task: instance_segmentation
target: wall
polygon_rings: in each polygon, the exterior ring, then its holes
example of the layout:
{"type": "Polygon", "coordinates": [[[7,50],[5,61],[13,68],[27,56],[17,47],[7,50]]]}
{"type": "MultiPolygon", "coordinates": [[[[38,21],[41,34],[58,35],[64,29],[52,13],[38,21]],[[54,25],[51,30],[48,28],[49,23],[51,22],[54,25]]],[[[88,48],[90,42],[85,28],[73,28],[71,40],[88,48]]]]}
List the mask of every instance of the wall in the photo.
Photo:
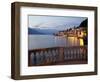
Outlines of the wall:
{"type": "MultiPolygon", "coordinates": [[[[0,3],[0,11],[1,9],[0,16],[0,82],[17,82],[14,80],[10,79],[10,73],[11,67],[10,69],[11,63],[10,59],[11,61],[11,2],[14,2],[15,0],[1,0],[0,3]]],[[[98,11],[99,9],[98,16],[99,14],[98,18],[98,22],[100,22],[100,0],[16,0],[17,1],[33,2],[44,3],[60,4],[76,5],[81,5],[94,6],[98,6],[98,11]]],[[[65,82],[67,81],[74,82],[72,81],[81,82],[79,81],[84,82],[92,81],[99,82],[100,80],[100,70],[97,76],[95,75],[91,76],[87,76],[71,77],[56,78],[48,79],[43,79],[31,80],[27,80],[30,82],[34,81],[37,82],[48,82],[57,81],[61,82],[59,81],[65,82]]],[[[98,28],[98,35],[100,35],[100,28],[98,28]]],[[[100,42],[100,36],[98,39],[98,42],[100,42]]],[[[27,82],[28,81],[26,80],[21,81],[23,82],[27,82]]],[[[100,58],[100,55],[99,54],[98,59],[100,58]]],[[[97,69],[100,69],[100,65],[99,63],[99,68],[97,69]]],[[[100,47],[100,46],[98,46],[98,50],[100,47]]],[[[100,51],[97,53],[100,54],[100,52],[100,51]]],[[[100,43],[97,44],[100,45],[100,43]]],[[[97,61],[100,62],[100,60],[97,61]]],[[[99,24],[98,27],[100,26],[99,24]]]]}

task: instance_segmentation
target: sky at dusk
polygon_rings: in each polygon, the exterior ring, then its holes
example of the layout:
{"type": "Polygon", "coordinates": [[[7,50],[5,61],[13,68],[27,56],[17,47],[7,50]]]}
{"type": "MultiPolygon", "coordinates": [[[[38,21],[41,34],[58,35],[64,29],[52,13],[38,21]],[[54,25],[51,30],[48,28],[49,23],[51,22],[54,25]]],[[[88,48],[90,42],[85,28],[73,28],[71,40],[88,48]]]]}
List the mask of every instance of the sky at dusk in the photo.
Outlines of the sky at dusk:
{"type": "Polygon", "coordinates": [[[78,26],[79,26],[82,21],[88,18],[84,17],[78,17],[64,16],[45,16],[31,15],[32,16],[28,16],[28,27],[33,28],[47,29],[59,29],[57,30],[67,29],[71,27],[78,26]]]}

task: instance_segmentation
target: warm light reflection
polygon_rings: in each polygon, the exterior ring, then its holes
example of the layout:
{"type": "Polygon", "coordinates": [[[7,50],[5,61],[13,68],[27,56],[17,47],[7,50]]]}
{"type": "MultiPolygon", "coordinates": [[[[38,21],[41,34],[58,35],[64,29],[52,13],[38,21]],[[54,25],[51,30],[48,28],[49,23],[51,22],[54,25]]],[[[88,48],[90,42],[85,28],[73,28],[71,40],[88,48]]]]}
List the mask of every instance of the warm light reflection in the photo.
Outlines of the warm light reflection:
{"type": "Polygon", "coordinates": [[[80,39],[80,46],[83,46],[84,44],[83,39],[80,39]]]}
{"type": "Polygon", "coordinates": [[[76,37],[68,37],[68,39],[70,42],[72,46],[78,45],[78,40],[80,40],[76,37]]]}
{"type": "Polygon", "coordinates": [[[79,46],[84,46],[84,42],[82,38],[72,37],[68,37],[68,39],[70,42],[72,46],[81,45],[79,46]]]}
{"type": "Polygon", "coordinates": [[[73,45],[74,41],[75,37],[68,37],[68,38],[73,45]]]}

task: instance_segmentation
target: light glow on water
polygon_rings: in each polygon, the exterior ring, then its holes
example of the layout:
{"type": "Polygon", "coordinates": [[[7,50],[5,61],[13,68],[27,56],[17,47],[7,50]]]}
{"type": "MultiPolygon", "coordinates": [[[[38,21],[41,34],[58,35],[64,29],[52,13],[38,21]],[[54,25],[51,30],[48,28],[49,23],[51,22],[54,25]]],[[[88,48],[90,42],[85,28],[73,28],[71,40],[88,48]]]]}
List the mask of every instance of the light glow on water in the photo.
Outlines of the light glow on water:
{"type": "Polygon", "coordinates": [[[57,47],[65,47],[74,46],[78,46],[83,45],[83,42],[82,41],[84,40],[80,39],[76,38],[78,37],[68,37],[60,36],[46,35],[29,35],[28,38],[28,47],[29,51],[31,49],[46,48],[57,47]]]}
{"type": "Polygon", "coordinates": [[[84,44],[83,39],[80,39],[80,46],[84,46],[84,44]]]}
{"type": "Polygon", "coordinates": [[[71,47],[72,46],[79,46],[80,44],[78,43],[80,43],[78,38],[76,37],[68,37],[68,39],[71,47]]]}

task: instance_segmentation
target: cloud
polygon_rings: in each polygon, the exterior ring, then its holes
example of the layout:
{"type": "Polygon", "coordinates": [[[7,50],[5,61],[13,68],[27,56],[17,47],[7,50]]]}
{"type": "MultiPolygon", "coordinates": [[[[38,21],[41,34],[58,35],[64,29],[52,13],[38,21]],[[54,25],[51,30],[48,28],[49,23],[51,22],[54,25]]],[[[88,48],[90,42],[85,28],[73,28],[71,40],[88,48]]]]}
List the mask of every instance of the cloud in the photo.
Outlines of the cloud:
{"type": "Polygon", "coordinates": [[[78,26],[85,18],[86,20],[86,17],[74,17],[62,16],[64,17],[56,16],[29,16],[29,27],[43,29],[66,29],[74,26],[78,26]]]}

